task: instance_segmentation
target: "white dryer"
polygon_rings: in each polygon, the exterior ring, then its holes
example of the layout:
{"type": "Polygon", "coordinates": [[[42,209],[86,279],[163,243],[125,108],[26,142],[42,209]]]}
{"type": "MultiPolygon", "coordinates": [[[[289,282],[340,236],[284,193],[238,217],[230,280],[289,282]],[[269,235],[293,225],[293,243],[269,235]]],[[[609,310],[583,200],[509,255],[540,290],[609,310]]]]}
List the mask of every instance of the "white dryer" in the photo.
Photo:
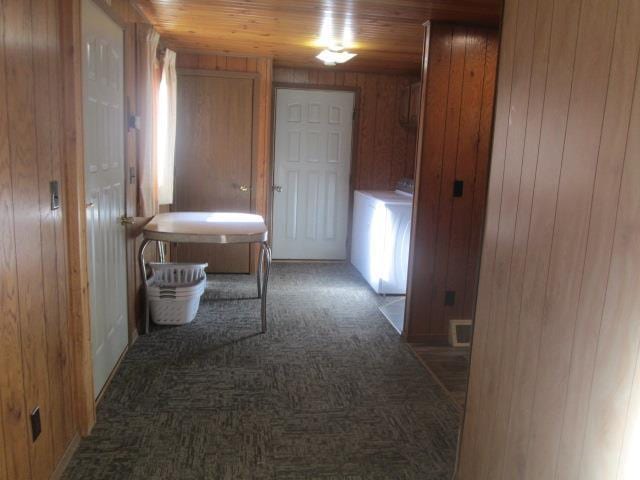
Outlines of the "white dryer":
{"type": "Polygon", "coordinates": [[[413,195],[400,191],[364,191],[356,190],[354,195],[352,241],[351,252],[351,262],[360,272],[377,294],[406,294],[406,289],[410,240],[413,195]]]}

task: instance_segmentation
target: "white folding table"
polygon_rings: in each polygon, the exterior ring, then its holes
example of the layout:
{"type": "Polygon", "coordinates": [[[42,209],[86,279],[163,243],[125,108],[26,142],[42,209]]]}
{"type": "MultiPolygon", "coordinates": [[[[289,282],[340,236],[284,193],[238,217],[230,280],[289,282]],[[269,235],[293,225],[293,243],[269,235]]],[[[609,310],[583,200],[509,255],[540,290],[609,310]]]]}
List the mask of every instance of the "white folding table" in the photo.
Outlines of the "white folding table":
{"type": "MultiPolygon", "coordinates": [[[[266,332],[267,323],[266,314],[267,287],[271,261],[271,250],[268,244],[268,232],[263,216],[252,214],[228,212],[172,212],[157,214],[143,229],[143,240],[139,250],[139,264],[145,287],[145,334],[149,329],[149,307],[146,293],[147,279],[147,272],[144,257],[145,248],[151,241],[179,243],[248,244],[256,243],[260,245],[257,274],[257,282],[258,296],[261,300],[261,323],[262,333],[266,332]]],[[[165,261],[162,255],[160,260],[165,261]]]]}

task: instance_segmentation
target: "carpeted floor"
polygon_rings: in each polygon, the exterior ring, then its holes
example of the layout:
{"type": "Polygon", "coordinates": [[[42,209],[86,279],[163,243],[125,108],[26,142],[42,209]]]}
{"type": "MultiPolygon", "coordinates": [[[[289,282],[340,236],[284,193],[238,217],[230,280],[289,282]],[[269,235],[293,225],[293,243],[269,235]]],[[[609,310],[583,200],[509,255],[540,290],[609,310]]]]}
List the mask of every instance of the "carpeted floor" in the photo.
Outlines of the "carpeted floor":
{"type": "Polygon", "coordinates": [[[251,275],[211,276],[197,319],[187,327],[157,328],[149,335],[139,338],[124,360],[98,408],[98,420],[91,436],[83,440],[62,477],[66,479],[351,479],[448,479],[452,475],[459,421],[457,409],[378,310],[376,296],[351,266],[340,264],[298,264],[276,263],[273,267],[269,293],[269,332],[259,336],[259,300],[235,300],[255,297],[255,280],[251,275]]]}

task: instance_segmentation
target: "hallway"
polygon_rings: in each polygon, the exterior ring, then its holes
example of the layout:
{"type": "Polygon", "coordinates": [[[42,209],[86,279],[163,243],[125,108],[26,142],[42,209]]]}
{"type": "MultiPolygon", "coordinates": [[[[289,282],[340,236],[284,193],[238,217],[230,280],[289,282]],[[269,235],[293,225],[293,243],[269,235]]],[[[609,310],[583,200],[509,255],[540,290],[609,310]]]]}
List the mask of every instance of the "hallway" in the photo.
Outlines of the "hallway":
{"type": "Polygon", "coordinates": [[[377,297],[350,265],[274,263],[269,294],[269,331],[259,336],[259,302],[235,299],[255,297],[255,277],[243,275],[210,276],[199,314],[192,324],[177,328],[155,328],[150,335],[140,337],[129,351],[98,408],[98,420],[91,436],[84,439],[62,478],[70,479],[325,478],[449,479],[454,465],[459,418],[457,409],[377,309],[377,297]]]}

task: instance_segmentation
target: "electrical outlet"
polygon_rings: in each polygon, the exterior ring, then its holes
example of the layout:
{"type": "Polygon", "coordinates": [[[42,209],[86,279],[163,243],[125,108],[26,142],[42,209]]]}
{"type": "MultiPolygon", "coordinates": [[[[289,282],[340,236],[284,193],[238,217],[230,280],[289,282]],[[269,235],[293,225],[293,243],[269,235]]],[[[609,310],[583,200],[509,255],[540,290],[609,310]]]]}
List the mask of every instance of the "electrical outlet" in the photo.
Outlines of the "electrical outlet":
{"type": "Polygon", "coordinates": [[[446,291],[445,294],[445,300],[444,302],[445,306],[453,306],[455,303],[455,291],[446,291]]]}
{"type": "Polygon", "coordinates": [[[464,182],[460,180],[456,180],[454,181],[453,192],[453,197],[462,197],[463,195],[464,186],[464,182]]]}
{"type": "Polygon", "coordinates": [[[34,410],[31,413],[30,417],[31,421],[32,433],[32,441],[36,442],[35,441],[41,433],[41,422],[39,406],[36,406],[34,410]]]}

